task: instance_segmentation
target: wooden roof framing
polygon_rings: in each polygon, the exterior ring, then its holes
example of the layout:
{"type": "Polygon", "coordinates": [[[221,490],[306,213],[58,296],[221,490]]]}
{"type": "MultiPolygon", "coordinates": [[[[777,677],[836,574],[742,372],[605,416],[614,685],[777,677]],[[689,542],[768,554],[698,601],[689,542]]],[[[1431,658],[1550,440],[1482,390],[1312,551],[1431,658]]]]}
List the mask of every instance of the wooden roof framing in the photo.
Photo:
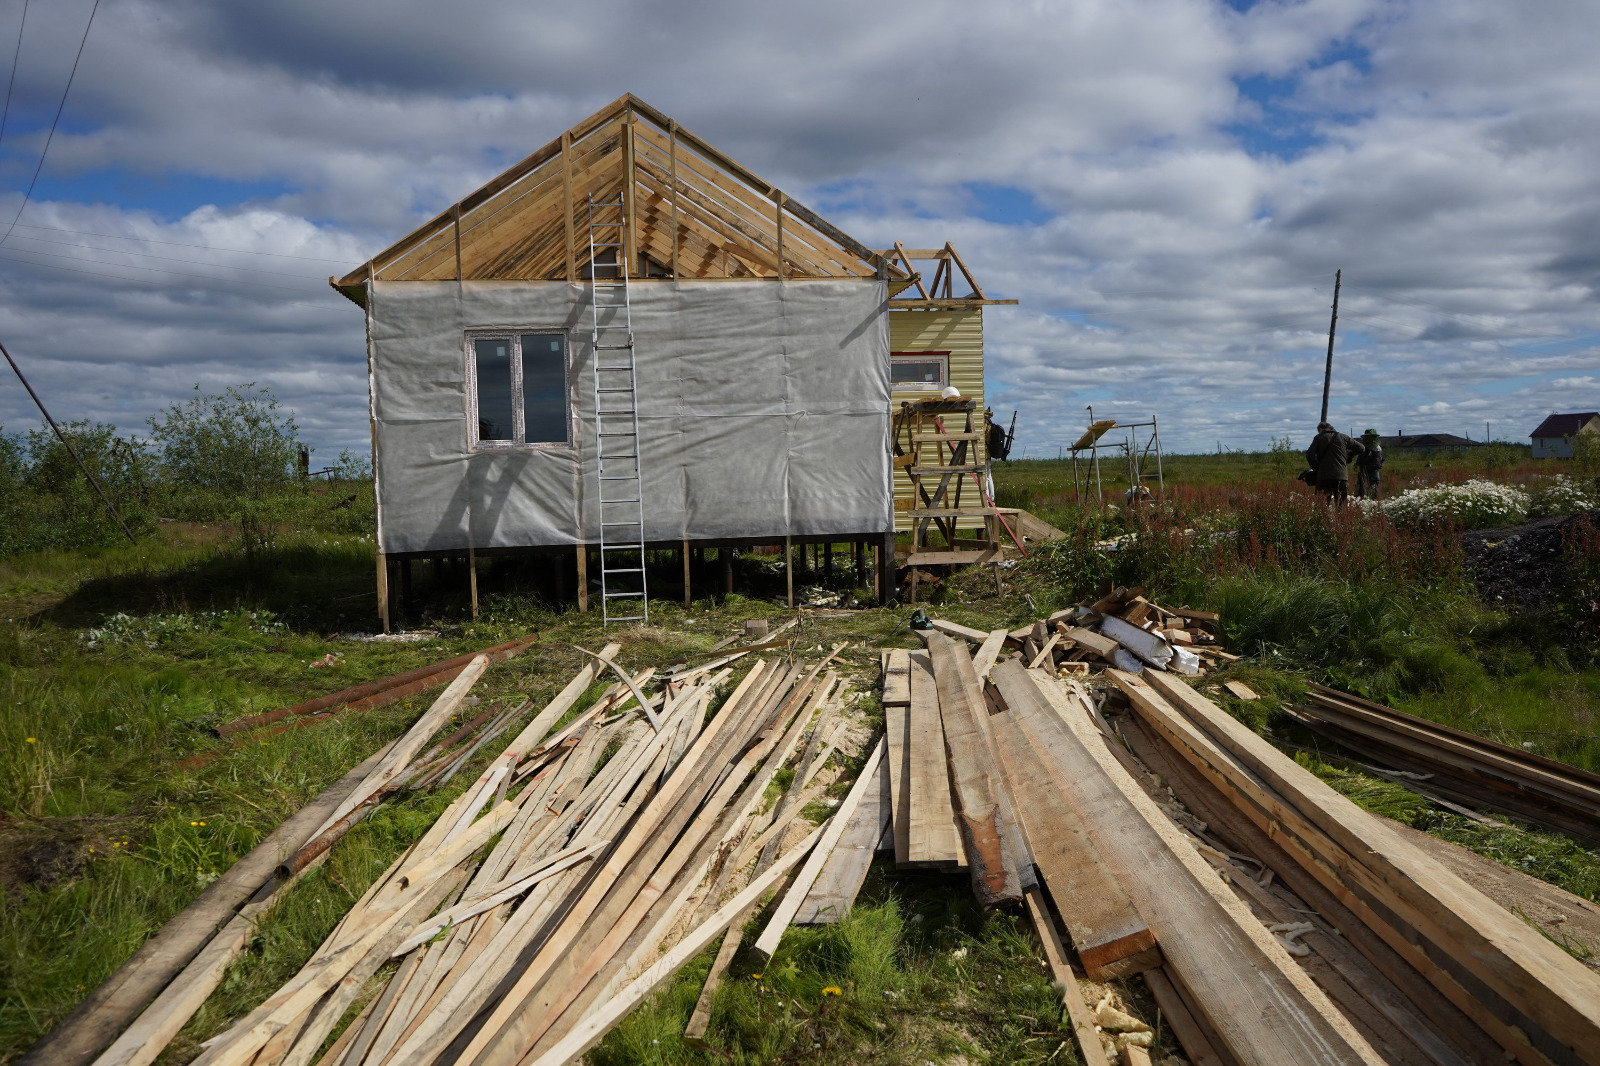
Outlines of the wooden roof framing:
{"type": "Polygon", "coordinates": [[[628,219],[626,254],[630,276],[719,279],[883,277],[893,282],[910,279],[911,270],[860,243],[630,93],[611,103],[343,277],[329,283],[357,303],[363,303],[365,280],[580,280],[589,260],[587,200],[623,200],[628,219]]]}
{"type": "Polygon", "coordinates": [[[890,309],[919,309],[923,310],[956,309],[999,304],[1017,304],[1017,299],[989,299],[952,244],[947,241],[942,248],[908,250],[898,240],[892,248],[879,252],[889,261],[891,268],[905,272],[905,278],[891,281],[890,309]],[[954,275],[958,270],[971,290],[966,296],[955,297],[954,275]],[[919,269],[915,263],[920,260],[933,262],[931,279],[924,281],[924,269],[919,269]],[[918,296],[901,298],[897,295],[914,288],[918,296]]]}

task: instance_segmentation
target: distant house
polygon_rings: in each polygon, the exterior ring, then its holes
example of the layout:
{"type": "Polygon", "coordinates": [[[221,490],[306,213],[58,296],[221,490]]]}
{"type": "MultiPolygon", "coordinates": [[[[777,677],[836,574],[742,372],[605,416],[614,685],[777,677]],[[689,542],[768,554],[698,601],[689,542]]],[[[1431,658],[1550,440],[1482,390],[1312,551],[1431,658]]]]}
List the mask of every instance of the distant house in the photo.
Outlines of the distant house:
{"type": "Polygon", "coordinates": [[[1430,433],[1431,434],[1401,435],[1380,437],[1380,443],[1385,452],[1406,451],[1455,451],[1478,447],[1481,443],[1458,435],[1443,433],[1430,433]]]}
{"type": "Polygon", "coordinates": [[[1600,432],[1600,413],[1594,412],[1551,414],[1530,434],[1533,458],[1572,458],[1574,454],[1574,440],[1580,434],[1590,434],[1600,432]]]}

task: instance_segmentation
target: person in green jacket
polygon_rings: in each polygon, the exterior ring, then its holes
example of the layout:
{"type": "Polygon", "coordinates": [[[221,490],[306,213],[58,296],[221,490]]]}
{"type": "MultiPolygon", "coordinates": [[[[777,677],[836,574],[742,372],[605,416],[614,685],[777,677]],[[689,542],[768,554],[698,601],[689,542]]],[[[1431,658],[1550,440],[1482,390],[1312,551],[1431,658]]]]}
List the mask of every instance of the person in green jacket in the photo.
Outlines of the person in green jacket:
{"type": "Polygon", "coordinates": [[[1385,459],[1378,432],[1372,428],[1368,428],[1360,438],[1364,451],[1357,461],[1358,472],[1356,493],[1358,497],[1376,500],[1381,498],[1381,469],[1385,459]]]}
{"type": "Polygon", "coordinates": [[[1331,423],[1323,422],[1318,424],[1318,432],[1305,454],[1307,463],[1315,476],[1315,488],[1329,500],[1342,503],[1348,501],[1348,464],[1364,456],[1365,449],[1361,443],[1350,437],[1337,431],[1331,423]]]}

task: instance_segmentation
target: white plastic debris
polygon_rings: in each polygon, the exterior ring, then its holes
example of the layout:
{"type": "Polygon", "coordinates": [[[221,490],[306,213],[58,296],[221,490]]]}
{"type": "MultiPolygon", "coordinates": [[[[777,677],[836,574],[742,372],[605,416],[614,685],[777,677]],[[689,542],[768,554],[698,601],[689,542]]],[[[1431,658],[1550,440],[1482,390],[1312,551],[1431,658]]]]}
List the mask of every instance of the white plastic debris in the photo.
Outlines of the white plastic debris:
{"type": "Polygon", "coordinates": [[[1143,671],[1145,667],[1144,663],[1125,649],[1119,646],[1113,653],[1112,660],[1112,665],[1116,668],[1125,672],[1137,674],[1143,671]]]}
{"type": "Polygon", "coordinates": [[[1308,922],[1297,923],[1280,923],[1269,926],[1268,929],[1285,949],[1297,956],[1305,956],[1310,954],[1310,948],[1298,942],[1297,937],[1316,930],[1316,926],[1308,922]]]}
{"type": "Polygon", "coordinates": [[[1171,666],[1175,672],[1187,675],[1198,675],[1200,671],[1200,659],[1197,655],[1180,646],[1172,646],[1173,660],[1171,666]]]}
{"type": "Polygon", "coordinates": [[[1106,615],[1102,620],[1100,630],[1103,635],[1111,638],[1149,664],[1164,670],[1173,659],[1173,649],[1161,638],[1112,615],[1106,615]]]}

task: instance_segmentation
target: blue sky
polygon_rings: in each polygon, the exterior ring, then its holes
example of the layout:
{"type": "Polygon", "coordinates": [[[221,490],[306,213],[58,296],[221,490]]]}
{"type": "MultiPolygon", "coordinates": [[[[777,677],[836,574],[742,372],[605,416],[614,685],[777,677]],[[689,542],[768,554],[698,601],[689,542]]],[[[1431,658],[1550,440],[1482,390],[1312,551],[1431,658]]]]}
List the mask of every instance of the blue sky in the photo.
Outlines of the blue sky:
{"type": "MultiPolygon", "coordinates": [[[[411,0],[348,8],[297,0],[211,5],[185,0],[103,0],[34,198],[0,251],[0,332],[62,419],[97,418],[130,429],[191,390],[256,380],[290,405],[321,455],[366,444],[362,316],[325,283],[622,91],[636,92],[871,245],[955,243],[990,293],[1022,301],[987,315],[989,399],[1004,417],[1019,409],[1019,447],[1046,455],[1081,432],[1087,402],[1100,414],[1159,414],[1169,448],[1258,448],[1283,435],[1304,442],[1316,417],[1333,270],[1345,270],[1333,411],[1340,425],[1521,436],[1549,410],[1600,407],[1600,250],[1600,78],[1587,45],[1600,35],[1600,10],[1576,2],[1515,9],[1484,2],[1097,0],[1071,4],[820,4],[793,9],[731,3],[553,5],[477,0],[447,9],[411,0]]],[[[0,156],[0,234],[20,205],[93,0],[31,6],[0,156]]],[[[21,390],[0,382],[0,425],[13,432],[37,424],[21,390]]],[[[0,66],[8,68],[21,3],[0,0],[0,66]]]]}

